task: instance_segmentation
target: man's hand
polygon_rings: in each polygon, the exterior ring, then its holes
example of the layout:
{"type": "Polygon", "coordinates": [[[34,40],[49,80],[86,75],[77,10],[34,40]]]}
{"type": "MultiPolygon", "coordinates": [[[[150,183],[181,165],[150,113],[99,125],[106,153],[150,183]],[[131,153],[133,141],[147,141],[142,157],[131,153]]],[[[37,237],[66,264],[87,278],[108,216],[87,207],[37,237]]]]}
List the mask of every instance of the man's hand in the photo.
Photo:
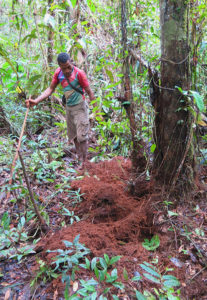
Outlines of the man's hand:
{"type": "Polygon", "coordinates": [[[27,109],[29,107],[32,107],[36,105],[40,102],[48,98],[54,91],[57,85],[58,84],[51,83],[50,87],[49,87],[39,96],[35,99],[34,100],[30,98],[25,101],[27,109]]]}
{"type": "Polygon", "coordinates": [[[25,101],[27,109],[29,106],[31,108],[39,103],[36,99],[34,100],[30,98],[31,99],[28,99],[25,101]]]}

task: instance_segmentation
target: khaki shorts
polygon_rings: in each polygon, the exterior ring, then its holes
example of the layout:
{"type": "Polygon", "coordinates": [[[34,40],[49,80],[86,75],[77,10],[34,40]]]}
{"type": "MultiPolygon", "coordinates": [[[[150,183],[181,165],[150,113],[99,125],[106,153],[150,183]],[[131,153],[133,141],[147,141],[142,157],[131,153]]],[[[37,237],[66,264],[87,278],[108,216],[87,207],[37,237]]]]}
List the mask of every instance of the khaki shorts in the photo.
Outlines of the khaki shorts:
{"type": "Polygon", "coordinates": [[[88,140],[89,122],[88,105],[86,101],[82,101],[82,102],[76,105],[72,106],[66,106],[66,112],[67,132],[69,141],[73,140],[77,137],[78,142],[82,142],[88,140]]]}

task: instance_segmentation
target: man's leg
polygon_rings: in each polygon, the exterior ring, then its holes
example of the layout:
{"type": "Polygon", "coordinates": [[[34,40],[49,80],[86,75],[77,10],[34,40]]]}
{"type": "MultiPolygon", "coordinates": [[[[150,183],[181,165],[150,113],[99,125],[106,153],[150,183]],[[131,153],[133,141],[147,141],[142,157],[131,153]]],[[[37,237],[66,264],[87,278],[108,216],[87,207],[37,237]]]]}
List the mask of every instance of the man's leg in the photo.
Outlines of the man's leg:
{"type": "Polygon", "coordinates": [[[82,142],[80,142],[80,152],[81,152],[83,167],[85,164],[87,156],[88,144],[87,140],[86,140],[82,142]]]}
{"type": "MultiPolygon", "coordinates": [[[[66,106],[66,116],[67,130],[68,142],[68,146],[72,145],[74,141],[75,147],[75,149],[77,153],[79,153],[79,149],[76,135],[76,125],[74,123],[74,113],[71,107],[66,106]]],[[[71,151],[74,152],[74,151],[75,150],[71,151]]]]}
{"type": "Polygon", "coordinates": [[[80,156],[79,156],[82,162],[82,167],[85,168],[85,164],[87,157],[88,141],[89,121],[88,112],[88,108],[86,104],[86,102],[83,102],[78,105],[77,106],[77,110],[76,121],[75,119],[77,126],[77,138],[75,139],[74,140],[77,150],[78,151],[79,151],[80,156]]]}
{"type": "Polygon", "coordinates": [[[75,149],[76,147],[76,152],[78,156],[78,159],[81,160],[82,159],[81,154],[81,146],[77,139],[77,137],[74,138],[75,149]]]}

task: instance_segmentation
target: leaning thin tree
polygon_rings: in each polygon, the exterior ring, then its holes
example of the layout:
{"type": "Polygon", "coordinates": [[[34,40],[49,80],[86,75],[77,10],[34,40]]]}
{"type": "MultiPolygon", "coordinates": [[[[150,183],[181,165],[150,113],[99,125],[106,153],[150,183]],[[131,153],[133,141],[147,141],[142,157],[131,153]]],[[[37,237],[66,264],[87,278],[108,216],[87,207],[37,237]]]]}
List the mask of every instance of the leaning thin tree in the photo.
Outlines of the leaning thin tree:
{"type": "Polygon", "coordinates": [[[179,192],[183,191],[190,191],[194,185],[195,169],[195,159],[193,137],[193,127],[192,129],[193,117],[190,108],[191,103],[189,98],[183,95],[180,91],[185,90],[189,90],[191,86],[190,61],[189,32],[189,1],[177,0],[160,0],[161,45],[161,78],[160,85],[154,81],[155,90],[159,86],[159,93],[154,103],[155,109],[155,129],[154,134],[157,147],[156,148],[154,160],[154,170],[157,180],[171,191],[179,190],[179,192]]]}
{"type": "Polygon", "coordinates": [[[129,46],[127,38],[127,0],[121,0],[121,22],[122,44],[122,52],[123,60],[122,71],[124,75],[123,80],[123,87],[124,91],[123,96],[118,97],[125,109],[129,119],[130,131],[131,131],[132,147],[131,157],[133,168],[137,173],[141,173],[145,171],[146,167],[146,159],[144,155],[144,143],[141,137],[138,139],[138,126],[136,122],[135,115],[135,102],[134,104],[130,78],[130,65],[129,46]]]}

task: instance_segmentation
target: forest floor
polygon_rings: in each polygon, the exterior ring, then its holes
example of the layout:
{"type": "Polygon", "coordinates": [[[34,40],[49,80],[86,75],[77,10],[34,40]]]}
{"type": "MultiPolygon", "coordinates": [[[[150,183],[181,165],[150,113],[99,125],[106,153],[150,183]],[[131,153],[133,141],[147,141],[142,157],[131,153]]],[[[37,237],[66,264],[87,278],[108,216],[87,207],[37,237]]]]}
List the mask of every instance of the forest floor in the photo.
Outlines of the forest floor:
{"type": "MultiPolygon", "coordinates": [[[[54,259],[59,252],[48,252],[62,249],[66,250],[65,240],[71,242],[80,234],[79,243],[84,244],[91,252],[86,256],[90,261],[94,258],[101,258],[106,254],[110,257],[122,256],[113,265],[109,263],[107,271],[110,275],[113,269],[117,269],[117,279],[115,274],[114,280],[97,279],[92,267],[87,269],[79,265],[84,263],[85,259],[81,259],[74,278],[70,281],[69,299],[88,299],[83,294],[79,298],[71,296],[84,286],[89,294],[94,291],[94,285],[90,288],[85,284],[92,278],[100,282],[95,289],[98,296],[105,290],[107,299],[142,299],[135,296],[136,290],[145,293],[146,299],[162,299],[157,296],[165,295],[166,299],[207,299],[207,215],[206,192],[200,188],[190,197],[178,203],[173,199],[165,199],[160,188],[155,188],[154,183],[144,177],[140,178],[138,186],[134,187],[135,178],[130,160],[122,157],[113,158],[95,163],[89,161],[86,174],[76,171],[73,178],[68,184],[70,192],[64,190],[49,197],[55,183],[39,184],[33,184],[34,191],[38,191],[39,202],[44,206],[50,220],[48,233],[34,232],[38,225],[31,220],[26,226],[31,235],[40,237],[34,249],[36,253],[26,256],[18,262],[14,259],[6,259],[0,255],[0,299],[9,300],[46,299],[57,300],[64,299],[65,284],[61,279],[60,269],[64,269],[63,262],[55,272],[59,277],[49,274],[51,267],[55,268],[54,259]],[[167,292],[163,287],[161,278],[165,275],[173,275],[179,280],[180,286],[175,287],[173,292],[167,291],[172,295],[167,297],[167,292]],[[161,276],[157,282],[144,274],[143,262],[150,263],[149,267],[161,276]],[[146,238],[149,242],[155,236],[159,237],[160,244],[152,251],[147,250],[142,246],[146,238]],[[118,288],[118,284],[111,284],[117,281],[125,285],[123,289],[118,288]],[[33,287],[29,286],[36,275],[36,282],[33,287]],[[179,298],[171,298],[175,294],[179,298]],[[107,293],[106,288],[111,288],[107,293]],[[155,297],[149,296],[149,292],[155,297]],[[112,294],[118,297],[112,298],[112,294]],[[79,223],[77,217],[81,218],[79,223]],[[141,276],[140,280],[135,279],[141,276]]],[[[14,218],[25,208],[23,203],[18,203],[18,209],[10,204],[8,210],[12,213],[10,228],[17,227],[17,222],[14,218]]],[[[199,178],[207,185],[207,168],[203,168],[199,178]]],[[[15,247],[23,246],[27,244],[17,242],[15,247]]],[[[68,171],[65,169],[61,171],[66,177],[68,171]]],[[[102,270],[100,262],[98,270],[102,270]]],[[[6,174],[1,178],[5,180],[6,174]]]]}

